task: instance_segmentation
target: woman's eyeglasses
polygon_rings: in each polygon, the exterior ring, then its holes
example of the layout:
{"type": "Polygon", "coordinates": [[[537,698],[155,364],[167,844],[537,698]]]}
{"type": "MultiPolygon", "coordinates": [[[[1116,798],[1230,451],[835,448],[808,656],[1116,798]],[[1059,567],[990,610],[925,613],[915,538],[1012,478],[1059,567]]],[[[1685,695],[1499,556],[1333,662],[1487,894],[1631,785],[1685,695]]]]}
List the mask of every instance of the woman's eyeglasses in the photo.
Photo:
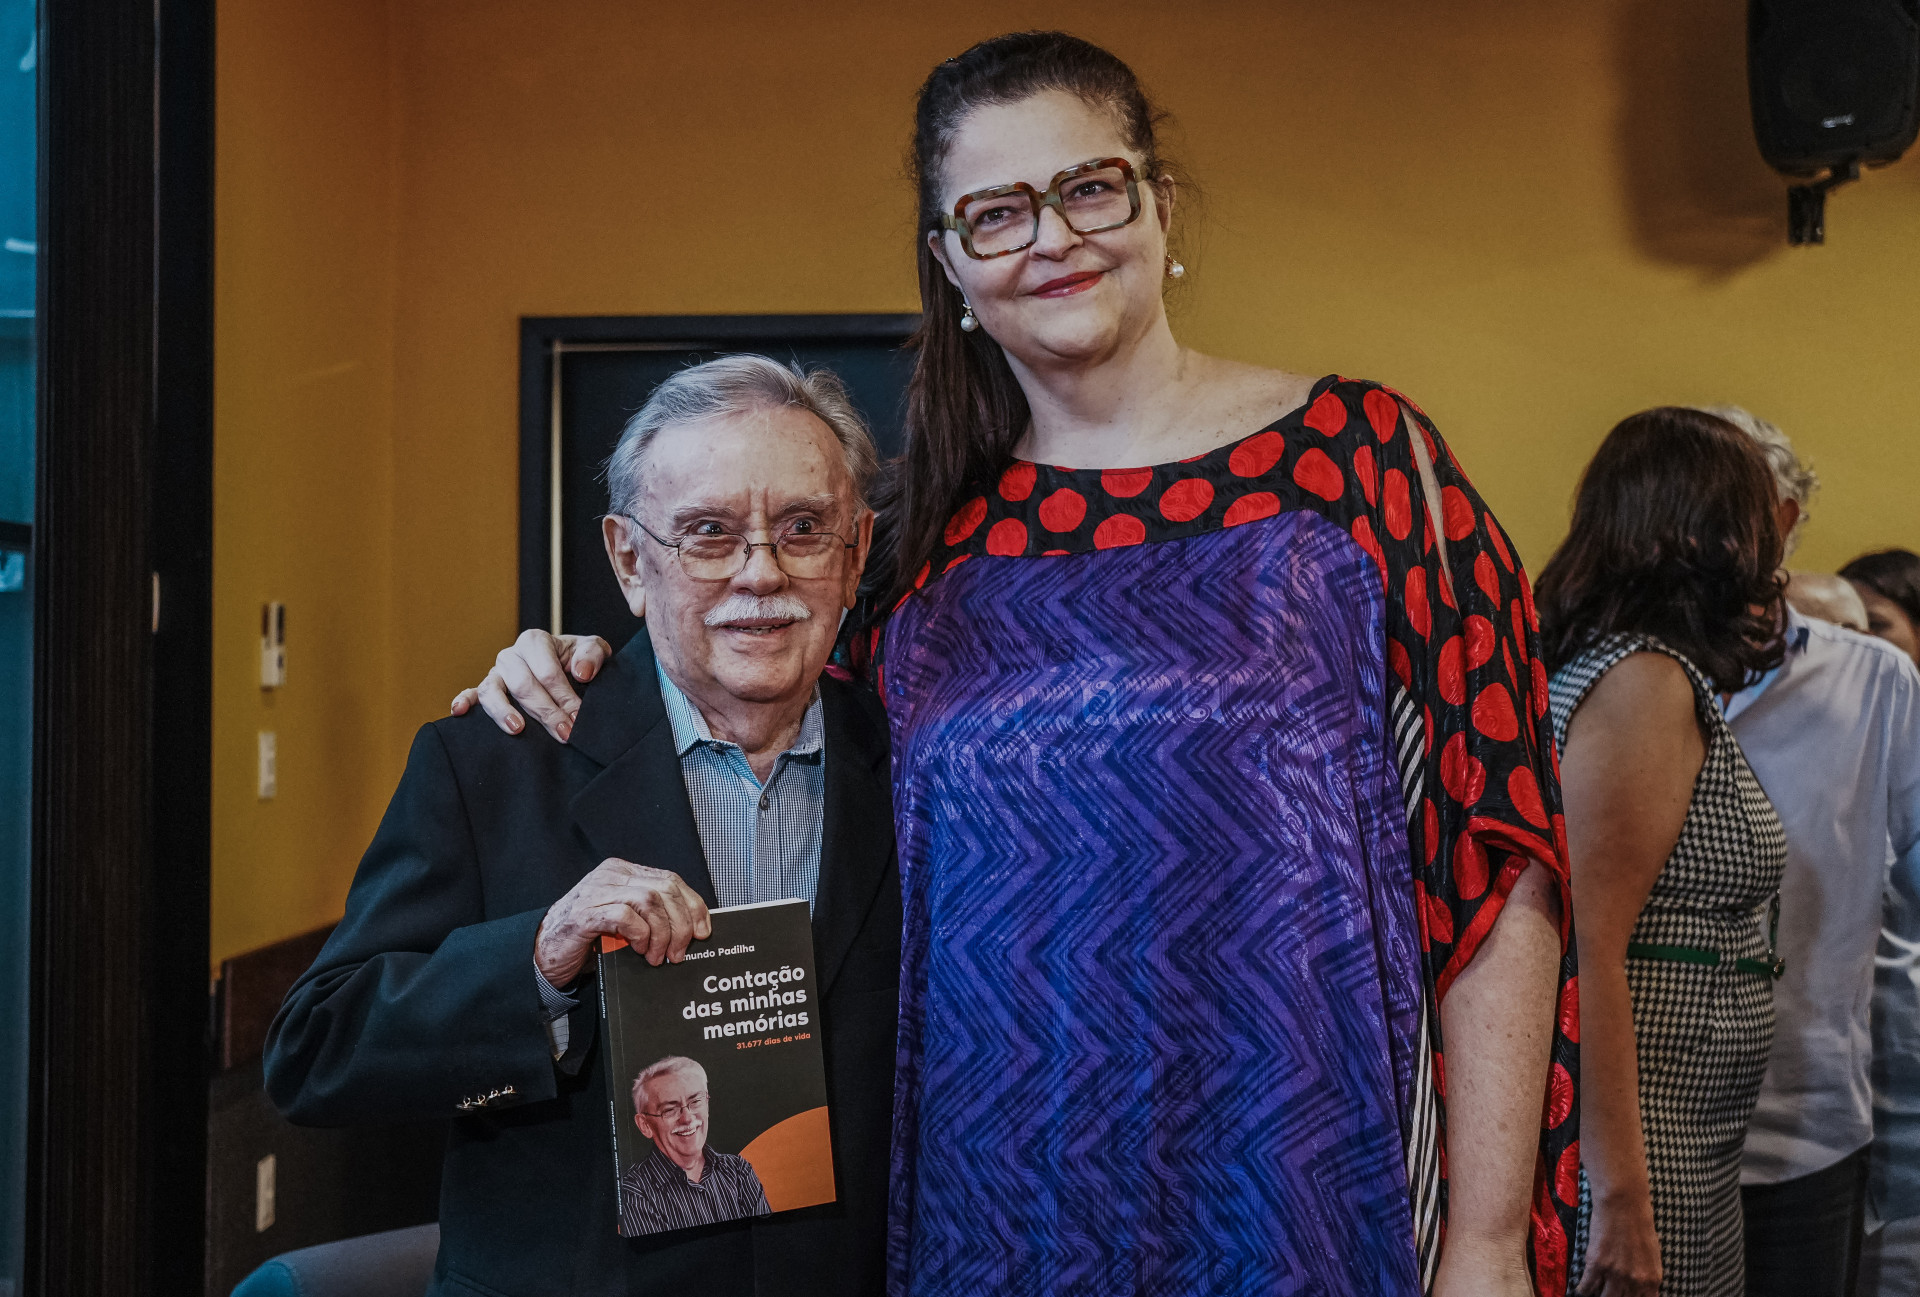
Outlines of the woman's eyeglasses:
{"type": "Polygon", "coordinates": [[[836,575],[840,553],[857,547],[831,531],[788,531],[770,542],[749,543],[743,535],[723,533],[682,537],[678,542],[665,540],[651,531],[636,516],[626,516],[655,542],[674,551],[683,570],[690,579],[701,581],[729,581],[746,567],[753,549],[765,547],[773,550],[776,563],[790,578],[813,579],[836,575]]]}
{"type": "Polygon", "coordinates": [[[1137,218],[1141,209],[1136,175],[1128,159],[1116,157],[1089,161],[1059,172],[1043,194],[1023,181],[976,191],[961,197],[950,214],[942,214],[942,228],[956,231],[969,258],[985,260],[1023,251],[1037,241],[1042,210],[1052,206],[1073,232],[1087,234],[1123,227],[1137,218]]]}

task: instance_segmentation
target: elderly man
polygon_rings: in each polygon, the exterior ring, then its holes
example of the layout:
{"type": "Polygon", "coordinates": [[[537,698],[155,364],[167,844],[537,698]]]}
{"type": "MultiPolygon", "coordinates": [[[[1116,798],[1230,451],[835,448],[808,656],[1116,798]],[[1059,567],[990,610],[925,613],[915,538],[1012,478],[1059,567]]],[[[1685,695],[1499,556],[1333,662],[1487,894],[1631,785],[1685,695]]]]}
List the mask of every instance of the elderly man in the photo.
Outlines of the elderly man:
{"type": "Polygon", "coordinates": [[[757,1172],[743,1157],[709,1149],[707,1139],[710,1098],[706,1071],[696,1060],[671,1055],[648,1066],[637,1075],[631,1088],[637,1128],[654,1144],[653,1152],[629,1166],[620,1178],[622,1233],[635,1236],[771,1213],[757,1172]]]}
{"type": "Polygon", "coordinates": [[[278,1014],[266,1053],[268,1091],[294,1121],[332,1124],[454,1114],[444,1172],[436,1294],[849,1294],[881,1291],[901,915],[882,718],[872,697],[821,674],[867,557],[872,521],[863,499],[876,462],[867,433],[833,377],[735,356],[670,377],[629,423],[609,464],[608,558],[643,628],[603,669],[569,718],[567,738],[506,735],[478,714],[426,725],[348,897],[346,916],[278,1014]],[[823,1208],[622,1240],[590,954],[601,934],[618,934],[657,965],[709,933],[708,907],[798,897],[812,903],[838,1201],[823,1208]]]}
{"type": "MultiPolygon", "coordinates": [[[[1777,937],[1786,972],[1775,985],[1776,1031],[1762,1089],[1748,1128],[1742,1171],[1748,1293],[1800,1297],[1851,1297],[1859,1261],[1873,1125],[1869,1010],[1890,850],[1907,863],[1920,861],[1920,681],[1910,661],[1893,646],[1804,615],[1789,602],[1783,665],[1729,701],[1726,716],[1752,768],[1780,815],[1789,845],[1777,937]]],[[[1792,545],[1816,482],[1779,429],[1735,407],[1713,410],[1748,432],[1766,453],[1778,483],[1782,526],[1792,545]]],[[[1818,583],[1802,583],[1802,597],[1819,591],[1818,583]]]]}

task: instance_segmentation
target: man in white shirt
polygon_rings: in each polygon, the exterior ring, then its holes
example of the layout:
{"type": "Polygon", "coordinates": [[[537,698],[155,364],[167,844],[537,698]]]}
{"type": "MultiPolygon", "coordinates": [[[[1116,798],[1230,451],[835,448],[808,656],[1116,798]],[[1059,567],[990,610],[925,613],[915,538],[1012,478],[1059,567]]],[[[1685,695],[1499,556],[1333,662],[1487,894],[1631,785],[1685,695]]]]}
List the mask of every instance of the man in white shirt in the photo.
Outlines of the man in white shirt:
{"type": "MultiPolygon", "coordinates": [[[[1859,1261],[1873,1125],[1871,1004],[1890,845],[1897,867],[1920,868],[1920,676],[1907,656],[1885,643],[1806,616],[1788,606],[1785,662],[1727,704],[1727,719],[1785,826],[1789,855],[1781,893],[1779,946],[1786,972],[1775,984],[1776,1032],[1765,1079],[1748,1131],[1742,1173],[1749,1297],[1851,1297],[1859,1261]]],[[[1815,482],[1777,430],[1747,415],[1737,420],[1767,452],[1781,487],[1782,519],[1792,537],[1815,482]]]]}

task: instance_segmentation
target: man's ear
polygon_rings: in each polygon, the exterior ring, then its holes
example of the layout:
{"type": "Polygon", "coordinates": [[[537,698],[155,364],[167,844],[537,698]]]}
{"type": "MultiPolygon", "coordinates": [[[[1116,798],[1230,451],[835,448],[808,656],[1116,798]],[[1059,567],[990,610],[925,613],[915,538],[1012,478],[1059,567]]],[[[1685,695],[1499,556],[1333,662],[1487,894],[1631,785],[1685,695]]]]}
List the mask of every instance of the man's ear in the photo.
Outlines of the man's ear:
{"type": "Polygon", "coordinates": [[[602,518],[603,538],[606,551],[623,595],[634,617],[644,617],[646,608],[645,563],[636,546],[647,539],[636,524],[621,516],[610,514],[602,518]]]}
{"type": "Polygon", "coordinates": [[[866,510],[856,524],[856,547],[852,552],[852,561],[843,585],[843,607],[852,609],[857,601],[859,585],[870,553],[875,519],[874,511],[866,510]]]}
{"type": "Polygon", "coordinates": [[[1793,529],[1801,517],[1801,509],[1798,501],[1789,498],[1779,500],[1776,509],[1776,518],[1783,546],[1783,556],[1789,552],[1791,543],[1789,538],[1793,529]]]}
{"type": "Polygon", "coordinates": [[[927,233],[928,248],[940,265],[948,281],[957,289],[961,288],[960,284],[947,253],[944,241],[944,231],[932,230],[927,233]]]}
{"type": "Polygon", "coordinates": [[[638,1128],[645,1137],[651,1140],[653,1136],[649,1121],[643,1112],[636,1110],[634,1117],[635,1123],[638,1128]]]}

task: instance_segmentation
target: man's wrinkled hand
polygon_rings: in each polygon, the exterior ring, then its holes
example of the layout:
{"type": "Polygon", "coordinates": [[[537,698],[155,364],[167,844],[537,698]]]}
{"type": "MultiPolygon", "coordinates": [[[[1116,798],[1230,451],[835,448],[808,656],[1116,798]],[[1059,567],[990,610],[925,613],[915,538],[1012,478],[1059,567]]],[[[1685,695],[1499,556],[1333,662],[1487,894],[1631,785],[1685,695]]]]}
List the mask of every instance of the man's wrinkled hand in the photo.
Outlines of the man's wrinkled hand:
{"type": "Polygon", "coordinates": [[[620,936],[652,965],[683,960],[689,942],[711,936],[711,923],[705,901],[676,874],[608,857],[548,910],[536,937],[535,962],[542,975],[554,988],[563,989],[574,983],[600,936],[620,936]]]}

